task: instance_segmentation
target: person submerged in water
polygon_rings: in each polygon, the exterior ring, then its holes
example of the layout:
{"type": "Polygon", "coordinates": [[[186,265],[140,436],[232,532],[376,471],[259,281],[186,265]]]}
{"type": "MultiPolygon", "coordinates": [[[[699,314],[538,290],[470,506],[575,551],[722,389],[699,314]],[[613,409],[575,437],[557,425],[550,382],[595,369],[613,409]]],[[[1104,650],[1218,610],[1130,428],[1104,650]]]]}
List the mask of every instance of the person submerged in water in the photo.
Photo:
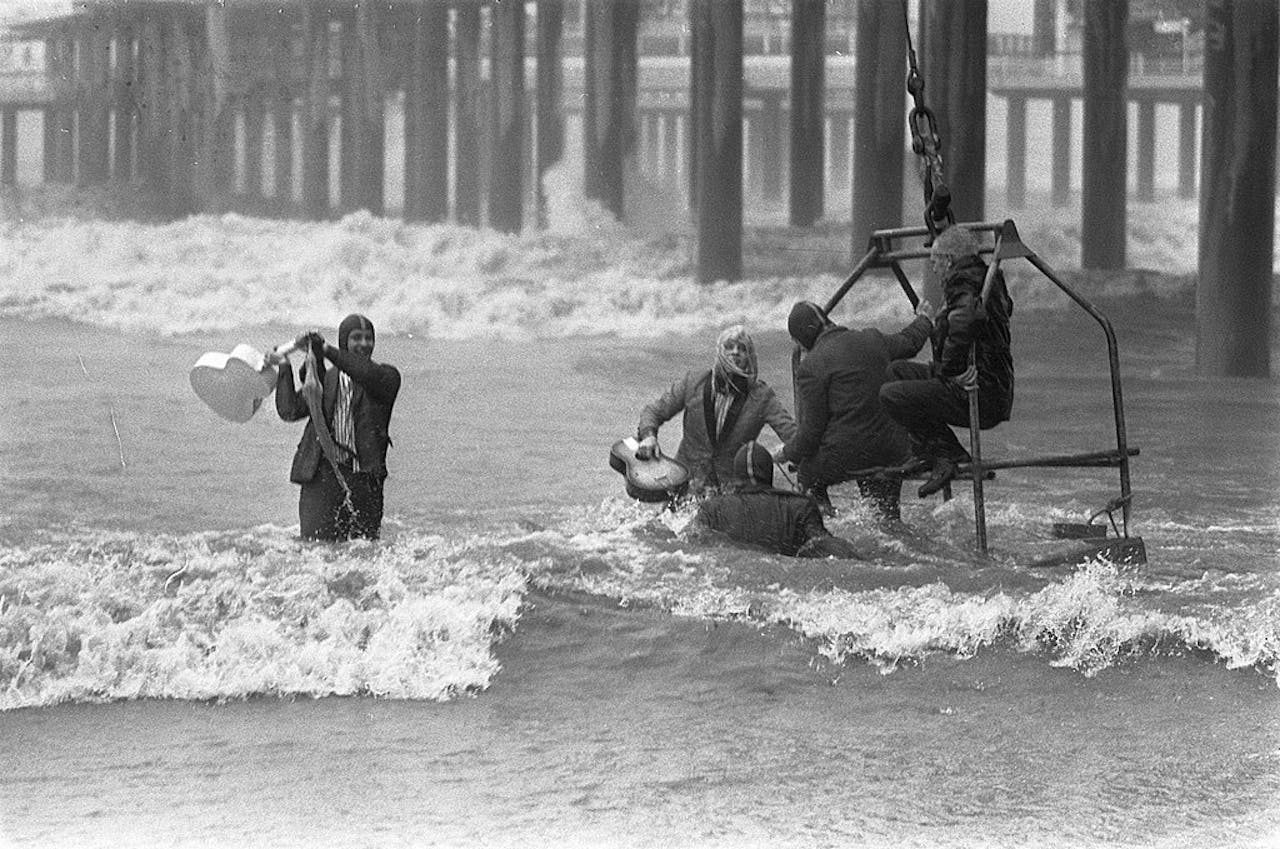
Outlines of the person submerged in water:
{"type": "Polygon", "coordinates": [[[767,423],[785,444],[795,436],[796,424],[771,387],[759,377],[753,339],[740,324],[723,330],[717,338],[715,363],[709,371],[691,371],[671,385],[661,397],[643,408],[637,430],[637,459],[646,460],[659,454],[657,436],[660,426],[683,410],[683,434],[675,459],[686,465],[690,473],[690,492],[696,495],[716,488],[731,476],[734,454],[744,444],[755,439],[767,423]]]}
{"type": "Polygon", "coordinates": [[[695,535],[703,530],[719,533],[738,543],[789,556],[865,559],[852,543],[831,534],[826,527],[818,504],[808,495],[773,488],[773,459],[765,448],[752,440],[743,445],[733,457],[734,481],[725,491],[701,501],[693,525],[695,535]]]}
{"type": "Polygon", "coordinates": [[[358,538],[378,539],[384,510],[383,491],[387,473],[386,454],[390,444],[389,423],[402,378],[395,366],[374,362],[375,330],[368,318],[358,314],[347,315],[338,328],[338,348],[328,345],[322,335],[312,332],[299,337],[296,345],[309,353],[300,373],[302,387],[296,386],[293,372],[283,355],[269,354],[268,362],[287,365],[278,374],[276,396],[277,413],[284,421],[308,420],[291,465],[290,481],[300,484],[299,514],[301,537],[308,540],[343,541],[358,538]],[[326,360],[337,368],[326,369],[326,360]]]}

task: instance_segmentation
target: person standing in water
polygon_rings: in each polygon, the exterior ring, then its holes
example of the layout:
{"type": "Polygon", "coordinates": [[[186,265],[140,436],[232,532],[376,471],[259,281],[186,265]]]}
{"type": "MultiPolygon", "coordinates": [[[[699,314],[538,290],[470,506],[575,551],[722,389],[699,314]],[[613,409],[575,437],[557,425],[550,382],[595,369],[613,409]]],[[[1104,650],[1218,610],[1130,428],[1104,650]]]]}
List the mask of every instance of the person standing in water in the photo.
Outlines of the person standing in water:
{"type": "Polygon", "coordinates": [[[788,442],[777,458],[797,465],[799,485],[831,514],[828,487],[853,479],[883,522],[900,519],[900,478],[857,475],[859,470],[903,464],[912,456],[906,430],[888,417],[881,407],[879,394],[890,364],[915,356],[931,333],[930,304],[921,301],[913,321],[896,334],[885,334],[874,328],[852,329],[833,323],[819,305],[803,300],[794,306],[787,322],[790,335],[806,353],[796,370],[797,406],[800,424],[796,438],[788,442]]]}
{"type": "Polygon", "coordinates": [[[767,423],[784,443],[795,436],[796,423],[770,386],[758,377],[757,361],[753,341],[742,325],[734,325],[721,332],[717,338],[715,363],[709,371],[691,371],[671,385],[663,395],[643,409],[637,429],[639,444],[636,455],[640,460],[650,459],[658,454],[657,434],[661,425],[683,410],[683,435],[675,457],[690,470],[690,492],[700,495],[733,478],[733,458],[741,446],[757,437],[767,423]]]}
{"type": "Polygon", "coordinates": [[[284,356],[272,353],[266,359],[280,366],[276,392],[276,410],[283,421],[308,420],[291,465],[290,480],[301,485],[299,512],[301,537],[308,540],[343,541],[358,538],[378,539],[383,515],[383,487],[388,474],[386,461],[391,413],[402,382],[398,369],[372,360],[376,336],[372,322],[361,314],[348,315],[339,325],[337,349],[329,344],[315,331],[299,337],[296,345],[309,353],[300,373],[302,385],[298,386],[284,356]],[[325,368],[326,360],[336,368],[325,368]]]}

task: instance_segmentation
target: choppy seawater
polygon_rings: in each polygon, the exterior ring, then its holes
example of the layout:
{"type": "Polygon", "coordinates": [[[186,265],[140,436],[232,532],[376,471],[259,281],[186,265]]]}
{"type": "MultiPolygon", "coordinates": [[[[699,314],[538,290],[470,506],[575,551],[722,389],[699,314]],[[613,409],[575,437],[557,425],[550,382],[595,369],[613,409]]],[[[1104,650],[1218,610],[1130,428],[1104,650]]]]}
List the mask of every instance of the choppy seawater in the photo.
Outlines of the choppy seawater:
{"type": "MultiPolygon", "coordinates": [[[[836,283],[824,274],[699,289],[683,280],[679,255],[659,263],[615,232],[602,245],[565,235],[516,242],[444,228],[409,228],[358,217],[324,228],[204,218],[166,229],[104,224],[9,229],[0,280],[0,352],[7,398],[0,411],[0,480],[11,495],[0,526],[0,635],[0,835],[18,845],[142,845],[1124,845],[1265,846],[1280,830],[1280,457],[1280,397],[1274,381],[1205,381],[1194,376],[1194,326],[1187,280],[1167,274],[1078,280],[1117,323],[1134,471],[1134,525],[1151,557],[1148,566],[1035,569],[1029,564],[1062,545],[1047,533],[1052,521],[1082,521],[1116,492],[1114,471],[1002,472],[987,488],[992,557],[972,553],[972,497],[959,486],[953,502],[904,500],[905,529],[883,532],[847,491],[832,529],[877,553],[873,563],[794,561],[690,541],[688,517],[628,501],[606,459],[609,444],[632,430],[641,405],[684,369],[707,364],[716,325],[746,318],[756,332],[765,377],[790,399],[789,346],[780,326],[793,299],[824,296],[836,283]],[[351,308],[368,312],[379,326],[378,355],[405,373],[394,421],[385,541],[330,549],[296,542],[296,491],[286,473],[298,429],[263,412],[243,426],[220,421],[191,394],[186,373],[199,354],[247,341],[264,349],[315,323],[324,329],[351,308]]],[[[1015,420],[983,435],[992,458],[1108,448],[1110,400],[1101,332],[1058,295],[1022,279],[1014,283],[1015,420]]],[[[892,282],[869,281],[851,294],[838,320],[896,329],[910,314],[892,282]]]]}

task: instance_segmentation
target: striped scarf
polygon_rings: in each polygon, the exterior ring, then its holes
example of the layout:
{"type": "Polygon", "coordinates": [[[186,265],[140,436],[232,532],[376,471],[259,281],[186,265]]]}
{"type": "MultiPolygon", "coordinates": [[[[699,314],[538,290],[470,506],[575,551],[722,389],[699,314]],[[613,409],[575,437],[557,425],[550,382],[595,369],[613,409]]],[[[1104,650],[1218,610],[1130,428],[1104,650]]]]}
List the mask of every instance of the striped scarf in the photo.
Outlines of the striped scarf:
{"type": "Polygon", "coordinates": [[[351,402],[352,396],[352,384],[350,376],[344,372],[339,372],[337,400],[334,408],[333,423],[334,441],[350,456],[353,471],[360,471],[360,466],[355,448],[354,419],[351,402]]]}

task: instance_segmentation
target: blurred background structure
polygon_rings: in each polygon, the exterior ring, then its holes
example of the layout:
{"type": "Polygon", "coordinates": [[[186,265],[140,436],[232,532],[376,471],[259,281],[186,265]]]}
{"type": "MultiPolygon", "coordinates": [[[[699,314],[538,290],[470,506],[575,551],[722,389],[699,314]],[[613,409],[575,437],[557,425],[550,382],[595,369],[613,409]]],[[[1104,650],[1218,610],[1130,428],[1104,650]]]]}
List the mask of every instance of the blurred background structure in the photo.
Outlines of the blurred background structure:
{"type": "Polygon", "coordinates": [[[960,221],[1016,212],[1042,191],[1054,205],[1080,203],[1084,269],[1123,269],[1128,199],[1149,204],[1164,189],[1201,202],[1202,315],[1214,317],[1201,342],[1205,368],[1222,373],[1265,372],[1269,329],[1257,299],[1270,303],[1276,175],[1277,5],[1271,0],[971,0],[452,0],[29,0],[12,8],[0,44],[0,185],[66,184],[136,192],[167,217],[230,211],[323,220],[357,210],[516,232],[540,224],[550,169],[572,170],[585,193],[625,223],[656,197],[697,233],[699,280],[738,279],[744,218],[806,227],[824,219],[850,220],[851,255],[859,255],[872,229],[919,222],[917,165],[907,127],[907,31],[911,31],[960,221]]]}

